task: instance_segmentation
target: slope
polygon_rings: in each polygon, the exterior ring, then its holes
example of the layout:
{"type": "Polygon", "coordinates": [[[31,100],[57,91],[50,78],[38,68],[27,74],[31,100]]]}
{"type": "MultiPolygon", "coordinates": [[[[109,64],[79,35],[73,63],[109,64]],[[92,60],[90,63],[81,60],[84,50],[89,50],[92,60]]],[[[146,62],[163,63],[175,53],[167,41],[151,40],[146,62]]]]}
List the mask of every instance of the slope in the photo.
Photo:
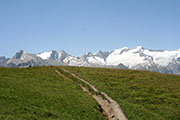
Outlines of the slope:
{"type": "Polygon", "coordinates": [[[101,110],[95,100],[90,96],[82,91],[80,87],[72,82],[61,77],[55,73],[51,67],[37,67],[33,68],[0,68],[0,107],[1,105],[0,114],[0,119],[16,120],[23,119],[35,119],[42,120],[46,119],[67,120],[90,120],[95,119],[101,120],[105,119],[101,112],[101,110]]]}
{"type": "Polygon", "coordinates": [[[56,73],[65,78],[72,81],[81,87],[84,92],[86,92],[96,100],[102,109],[103,114],[109,119],[107,120],[127,120],[126,116],[125,115],[120,107],[118,103],[111,98],[104,92],[99,91],[97,88],[85,80],[66,70],[62,68],[56,68],[54,66],[54,70],[55,69],[56,73]]]}
{"type": "Polygon", "coordinates": [[[119,103],[121,107],[127,116],[128,119],[133,120],[179,120],[180,118],[180,87],[179,89],[180,83],[180,76],[174,75],[168,75],[151,72],[146,71],[124,70],[113,69],[97,68],[74,67],[62,67],[68,70],[81,77],[92,84],[97,88],[102,91],[106,92],[109,96],[119,103]]]}

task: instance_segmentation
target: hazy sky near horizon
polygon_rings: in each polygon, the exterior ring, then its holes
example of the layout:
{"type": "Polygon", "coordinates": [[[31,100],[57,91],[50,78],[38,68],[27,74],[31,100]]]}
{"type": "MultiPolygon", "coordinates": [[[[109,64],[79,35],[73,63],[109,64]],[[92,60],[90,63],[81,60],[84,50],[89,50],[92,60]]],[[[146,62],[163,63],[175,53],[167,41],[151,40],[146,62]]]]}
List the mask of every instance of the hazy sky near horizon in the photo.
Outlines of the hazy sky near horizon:
{"type": "Polygon", "coordinates": [[[55,50],[59,51],[63,49],[68,53],[72,55],[81,55],[87,51],[96,52],[100,50],[107,51],[127,46],[130,47],[142,46],[149,49],[162,49],[169,50],[180,49],[180,0],[1,0],[0,3],[0,56],[12,57],[18,50],[22,49],[31,53],[37,53],[45,51],[55,50]]]}

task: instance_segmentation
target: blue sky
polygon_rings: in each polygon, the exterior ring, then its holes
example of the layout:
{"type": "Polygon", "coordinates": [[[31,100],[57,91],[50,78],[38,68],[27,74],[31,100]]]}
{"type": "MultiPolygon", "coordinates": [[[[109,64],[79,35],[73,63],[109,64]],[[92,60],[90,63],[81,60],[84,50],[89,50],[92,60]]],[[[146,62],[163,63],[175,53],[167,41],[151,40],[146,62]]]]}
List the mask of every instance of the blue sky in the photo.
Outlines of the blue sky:
{"type": "Polygon", "coordinates": [[[80,55],[87,51],[96,52],[100,50],[107,51],[127,46],[129,47],[142,46],[149,49],[162,49],[169,50],[180,49],[180,0],[0,0],[0,56],[12,57],[18,50],[22,49],[31,53],[37,53],[45,51],[56,50],[58,51],[63,49],[70,54],[75,55],[80,55]]]}

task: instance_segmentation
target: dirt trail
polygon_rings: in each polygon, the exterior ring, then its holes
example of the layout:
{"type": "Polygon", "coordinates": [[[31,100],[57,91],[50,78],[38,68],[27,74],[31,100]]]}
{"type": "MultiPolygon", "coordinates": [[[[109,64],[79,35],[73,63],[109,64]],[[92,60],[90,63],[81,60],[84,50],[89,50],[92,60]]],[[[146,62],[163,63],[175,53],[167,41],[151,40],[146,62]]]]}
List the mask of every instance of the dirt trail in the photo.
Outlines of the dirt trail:
{"type": "Polygon", "coordinates": [[[88,82],[72,73],[62,68],[59,68],[62,70],[67,73],[71,74],[71,75],[87,85],[92,89],[95,93],[91,93],[88,88],[79,83],[78,83],[67,77],[61,73],[56,69],[55,70],[57,74],[65,78],[66,79],[70,80],[74,82],[79,85],[82,89],[82,90],[86,92],[94,98],[98,103],[101,107],[103,111],[103,113],[108,119],[109,120],[127,120],[127,118],[120,107],[118,103],[108,96],[106,93],[102,92],[101,92],[96,88],[88,82]],[[96,93],[100,93],[98,94],[94,94],[96,93]]]}

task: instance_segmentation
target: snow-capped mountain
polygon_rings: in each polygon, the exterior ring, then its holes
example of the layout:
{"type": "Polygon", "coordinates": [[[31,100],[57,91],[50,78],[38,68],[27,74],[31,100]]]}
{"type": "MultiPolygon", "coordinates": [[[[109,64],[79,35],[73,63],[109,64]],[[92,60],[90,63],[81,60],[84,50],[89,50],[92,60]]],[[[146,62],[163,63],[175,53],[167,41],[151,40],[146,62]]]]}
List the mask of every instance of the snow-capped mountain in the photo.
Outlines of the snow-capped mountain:
{"type": "Polygon", "coordinates": [[[55,51],[45,52],[37,54],[30,54],[21,50],[21,51],[17,52],[14,57],[10,59],[6,59],[5,57],[0,57],[0,66],[15,67],[21,67],[31,65],[31,66],[50,65],[62,65],[79,66],[100,67],[105,67],[130,69],[134,69],[149,70],[158,72],[167,73],[180,74],[180,49],[178,50],[171,51],[165,50],[149,50],[144,48],[140,46],[139,46],[135,48],[130,48],[126,47],[107,52],[104,52],[100,51],[97,53],[86,52],[86,53],[78,57],[69,55],[63,50],[59,52],[55,51]]]}
{"type": "Polygon", "coordinates": [[[19,51],[10,59],[6,62],[6,66],[9,67],[18,67],[33,66],[48,65],[44,60],[37,56],[33,54],[30,54],[22,50],[19,51]]]}
{"type": "Polygon", "coordinates": [[[46,52],[45,52],[37,54],[37,56],[45,60],[52,59],[50,60],[55,60],[61,62],[62,62],[66,59],[67,61],[67,59],[71,59],[73,57],[68,54],[63,50],[62,50],[59,52],[57,52],[53,50],[54,51],[46,52]]]}

